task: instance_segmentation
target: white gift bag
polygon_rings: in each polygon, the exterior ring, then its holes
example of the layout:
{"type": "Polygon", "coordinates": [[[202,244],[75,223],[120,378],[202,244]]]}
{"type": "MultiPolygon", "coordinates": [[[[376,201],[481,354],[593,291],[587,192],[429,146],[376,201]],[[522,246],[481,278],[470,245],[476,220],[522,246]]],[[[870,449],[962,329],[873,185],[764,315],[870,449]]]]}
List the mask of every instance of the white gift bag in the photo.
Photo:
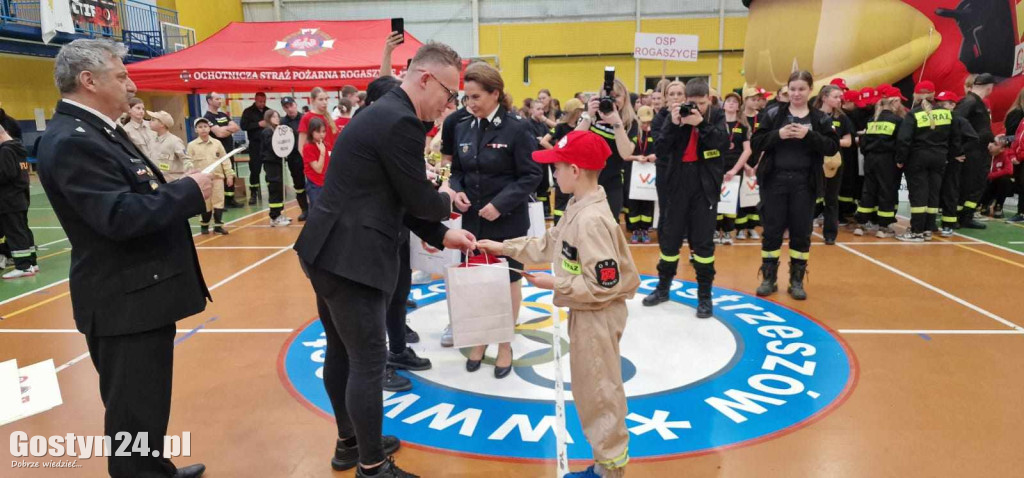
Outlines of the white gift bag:
{"type": "Polygon", "coordinates": [[[453,266],[448,268],[445,279],[448,307],[453,337],[454,346],[458,348],[497,343],[511,342],[514,338],[514,320],[508,269],[506,261],[502,260],[498,264],[481,266],[453,266]]]}
{"type": "Polygon", "coordinates": [[[656,167],[654,163],[640,162],[632,162],[629,196],[630,200],[651,201],[655,201],[658,199],[657,192],[655,185],[656,177],[656,167]]]}
{"type": "Polygon", "coordinates": [[[743,208],[748,207],[754,207],[758,205],[760,201],[760,195],[759,186],[756,177],[751,177],[743,176],[740,186],[739,199],[739,207],[743,208]]]}
{"type": "Polygon", "coordinates": [[[530,225],[527,235],[531,237],[543,237],[546,232],[546,228],[545,213],[544,209],[545,203],[538,201],[528,203],[528,209],[530,225]]]}
{"type": "MultiPolygon", "coordinates": [[[[427,272],[432,275],[441,275],[445,273],[448,266],[458,264],[461,259],[461,251],[454,249],[437,250],[418,237],[415,233],[410,233],[410,269],[427,272]]],[[[443,221],[444,225],[451,229],[461,228],[462,216],[454,212],[448,221],[443,221]]]]}
{"type": "Polygon", "coordinates": [[[717,210],[718,214],[736,214],[737,212],[740,182],[740,177],[734,177],[731,181],[722,183],[721,192],[717,210]]]}

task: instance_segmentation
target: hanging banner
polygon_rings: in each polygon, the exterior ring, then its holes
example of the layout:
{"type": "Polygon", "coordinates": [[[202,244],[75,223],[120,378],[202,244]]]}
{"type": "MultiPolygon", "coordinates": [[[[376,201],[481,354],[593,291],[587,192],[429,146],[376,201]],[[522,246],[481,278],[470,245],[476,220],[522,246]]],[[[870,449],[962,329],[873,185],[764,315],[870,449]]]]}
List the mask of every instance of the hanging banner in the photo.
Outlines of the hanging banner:
{"type": "Polygon", "coordinates": [[[117,28],[119,25],[118,7],[116,2],[112,0],[71,0],[70,9],[76,23],[91,23],[102,27],[111,28],[117,28]]]}
{"type": "Polygon", "coordinates": [[[674,61],[688,61],[693,62],[697,61],[699,36],[693,35],[680,35],[645,33],[635,33],[634,58],[643,59],[674,61]]]}
{"type": "Polygon", "coordinates": [[[43,42],[47,44],[56,36],[57,32],[62,32],[70,34],[74,34],[75,30],[74,21],[72,18],[69,3],[61,0],[39,1],[40,15],[40,23],[43,42]]]}

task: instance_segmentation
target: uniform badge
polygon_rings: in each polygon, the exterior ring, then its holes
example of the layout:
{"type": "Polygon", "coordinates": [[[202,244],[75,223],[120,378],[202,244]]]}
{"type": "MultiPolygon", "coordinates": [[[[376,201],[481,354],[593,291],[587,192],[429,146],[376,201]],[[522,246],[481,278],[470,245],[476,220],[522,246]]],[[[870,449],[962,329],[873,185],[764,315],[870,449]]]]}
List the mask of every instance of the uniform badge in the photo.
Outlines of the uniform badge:
{"type": "Polygon", "coordinates": [[[496,127],[501,125],[502,121],[500,117],[496,116],[493,121],[492,124],[496,127]]]}
{"type": "Polygon", "coordinates": [[[158,189],[159,185],[158,181],[152,180],[150,182],[151,189],[155,190],[158,189]]]}
{"type": "Polygon", "coordinates": [[[147,175],[148,171],[148,169],[144,167],[139,167],[136,171],[137,176],[141,177],[147,175]]]}
{"type": "Polygon", "coordinates": [[[607,259],[598,262],[595,267],[595,274],[598,284],[603,287],[608,288],[613,287],[619,283],[619,271],[617,263],[614,259],[607,259]]]}
{"type": "Polygon", "coordinates": [[[468,153],[470,146],[470,144],[466,143],[461,145],[461,149],[462,153],[468,153]]]}
{"type": "Polygon", "coordinates": [[[81,127],[80,126],[75,128],[75,131],[82,133],[85,133],[85,130],[81,127]]]}
{"type": "Polygon", "coordinates": [[[578,261],[578,252],[577,248],[572,246],[568,242],[563,241],[562,248],[562,253],[565,258],[572,261],[578,261]]]}

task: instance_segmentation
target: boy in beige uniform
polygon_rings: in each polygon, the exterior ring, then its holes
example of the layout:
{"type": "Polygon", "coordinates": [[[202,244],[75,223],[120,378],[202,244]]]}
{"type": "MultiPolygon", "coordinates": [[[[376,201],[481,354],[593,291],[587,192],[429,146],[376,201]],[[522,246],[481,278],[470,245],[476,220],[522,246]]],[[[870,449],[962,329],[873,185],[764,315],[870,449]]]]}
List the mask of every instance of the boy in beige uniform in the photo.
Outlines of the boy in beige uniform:
{"type": "Polygon", "coordinates": [[[174,125],[174,121],[170,114],[164,111],[148,113],[152,119],[149,126],[157,135],[154,141],[150,146],[151,159],[168,182],[177,180],[183,177],[187,171],[193,169],[192,159],[186,154],[186,147],[183,141],[177,136],[168,132],[174,125]]]}
{"type": "MultiPolygon", "coordinates": [[[[213,232],[223,235],[229,234],[223,227],[223,222],[222,218],[225,201],[225,192],[224,188],[225,178],[228,187],[233,187],[235,174],[229,162],[225,161],[217,166],[213,171],[213,192],[210,198],[206,200],[206,212],[202,213],[201,226],[201,234],[210,234],[211,209],[214,225],[213,232]]],[[[210,137],[211,125],[209,120],[201,117],[195,121],[194,126],[198,138],[189,143],[186,152],[187,156],[192,158],[193,167],[199,170],[204,169],[226,154],[222,143],[210,137]]]]}
{"type": "Polygon", "coordinates": [[[589,131],[575,131],[564,137],[554,149],[534,152],[533,159],[540,163],[555,163],[555,174],[560,190],[573,195],[561,221],[541,238],[519,238],[500,243],[484,240],[477,244],[481,251],[510,257],[525,263],[555,263],[555,274],[523,274],[534,287],[554,290],[554,305],[569,308],[570,364],[574,398],[584,433],[591,446],[596,464],[581,472],[566,474],[565,478],[624,477],[628,456],[628,432],[625,422],[627,405],[621,376],[619,342],[624,330],[628,313],[625,301],[632,298],[641,283],[625,238],[609,211],[606,193],[598,183],[598,176],[612,152],[604,139],[589,131]]]}

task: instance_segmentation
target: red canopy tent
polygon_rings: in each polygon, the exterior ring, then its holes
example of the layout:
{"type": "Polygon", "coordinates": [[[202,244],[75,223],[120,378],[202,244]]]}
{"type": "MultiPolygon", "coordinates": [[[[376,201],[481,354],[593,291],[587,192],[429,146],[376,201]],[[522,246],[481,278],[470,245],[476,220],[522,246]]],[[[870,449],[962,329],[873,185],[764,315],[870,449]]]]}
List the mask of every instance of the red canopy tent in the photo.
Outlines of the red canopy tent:
{"type": "MultiPolygon", "coordinates": [[[[182,51],[127,65],[131,78],[140,90],[189,93],[222,92],[271,92],[306,91],[318,86],[330,89],[339,89],[345,85],[351,85],[363,90],[379,73],[385,39],[391,31],[389,19],[358,21],[234,22],[207,39],[182,51]]],[[[392,67],[396,75],[404,71],[408,61],[422,44],[406,31],[405,42],[392,53],[392,67]]]]}

